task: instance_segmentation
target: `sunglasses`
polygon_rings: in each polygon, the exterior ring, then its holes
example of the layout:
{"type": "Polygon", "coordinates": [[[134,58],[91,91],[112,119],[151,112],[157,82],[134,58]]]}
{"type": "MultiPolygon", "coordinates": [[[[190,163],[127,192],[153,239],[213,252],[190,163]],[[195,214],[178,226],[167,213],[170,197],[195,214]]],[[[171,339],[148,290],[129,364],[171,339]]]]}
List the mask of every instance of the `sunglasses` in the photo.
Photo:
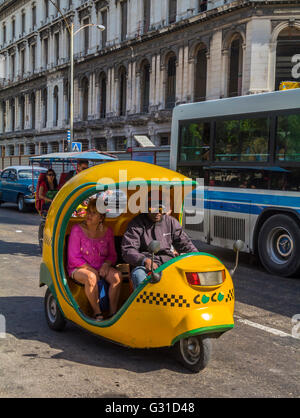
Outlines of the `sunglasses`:
{"type": "Polygon", "coordinates": [[[47,174],[47,176],[55,177],[55,175],[53,174],[47,174]]]}

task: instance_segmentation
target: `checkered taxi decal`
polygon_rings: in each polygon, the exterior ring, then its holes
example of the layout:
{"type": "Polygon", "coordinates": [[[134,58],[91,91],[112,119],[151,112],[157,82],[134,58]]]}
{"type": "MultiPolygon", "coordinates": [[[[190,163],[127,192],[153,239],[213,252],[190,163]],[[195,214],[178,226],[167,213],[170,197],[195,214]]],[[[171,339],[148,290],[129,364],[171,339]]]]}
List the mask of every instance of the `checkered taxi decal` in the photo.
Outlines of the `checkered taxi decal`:
{"type": "MultiPolygon", "coordinates": [[[[179,307],[190,308],[191,306],[190,302],[181,295],[168,294],[162,293],[157,293],[144,291],[137,297],[136,302],[141,303],[154,305],[174,307],[179,307]]],[[[213,303],[225,301],[225,304],[234,300],[234,289],[229,289],[226,295],[222,292],[215,292],[211,294],[205,294],[199,293],[194,297],[193,301],[195,305],[205,305],[209,302],[213,303]]]]}
{"type": "Polygon", "coordinates": [[[144,292],[140,294],[138,298],[135,300],[138,302],[164,306],[179,307],[185,307],[189,308],[191,306],[190,305],[187,301],[182,295],[177,296],[173,294],[170,295],[166,294],[157,293],[144,291],[144,292]]]}

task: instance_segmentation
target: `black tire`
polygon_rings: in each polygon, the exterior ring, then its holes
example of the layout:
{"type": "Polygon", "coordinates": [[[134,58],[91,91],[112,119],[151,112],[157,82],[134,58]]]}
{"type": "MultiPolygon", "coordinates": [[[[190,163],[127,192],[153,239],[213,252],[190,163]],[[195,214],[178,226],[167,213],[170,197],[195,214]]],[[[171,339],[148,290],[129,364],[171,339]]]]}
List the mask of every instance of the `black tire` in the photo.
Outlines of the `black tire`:
{"type": "Polygon", "coordinates": [[[296,220],[287,215],[281,214],[277,214],[269,218],[263,225],[259,233],[258,242],[258,250],[260,259],[262,264],[267,271],[273,274],[286,277],[293,277],[300,273],[300,227],[296,220]]]}
{"type": "Polygon", "coordinates": [[[58,306],[54,297],[48,287],[45,295],[44,302],[45,313],[47,322],[50,329],[57,331],[61,331],[65,328],[66,324],[66,321],[61,312],[58,306]]]}
{"type": "Polygon", "coordinates": [[[19,195],[18,198],[17,203],[19,212],[23,212],[22,213],[26,212],[26,211],[27,208],[24,200],[24,196],[23,195],[19,195]]]}
{"type": "Polygon", "coordinates": [[[43,236],[45,224],[45,220],[43,219],[42,218],[40,225],[39,224],[38,237],[39,247],[42,254],[43,248],[43,236]]]}
{"type": "Polygon", "coordinates": [[[187,338],[182,339],[176,343],[174,349],[177,360],[183,364],[185,368],[195,373],[197,373],[205,368],[207,365],[211,356],[212,346],[211,338],[207,336],[192,336],[187,338]]]}

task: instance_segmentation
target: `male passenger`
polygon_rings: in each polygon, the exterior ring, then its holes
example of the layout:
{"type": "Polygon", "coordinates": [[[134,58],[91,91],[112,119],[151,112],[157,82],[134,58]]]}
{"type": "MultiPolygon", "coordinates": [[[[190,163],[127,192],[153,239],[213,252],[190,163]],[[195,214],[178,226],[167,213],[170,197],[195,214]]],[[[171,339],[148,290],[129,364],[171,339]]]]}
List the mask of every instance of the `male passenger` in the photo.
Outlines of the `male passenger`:
{"type": "Polygon", "coordinates": [[[148,247],[152,240],[156,240],[160,242],[160,250],[154,257],[153,269],[155,269],[160,265],[175,257],[174,248],[179,253],[199,252],[193,244],[188,236],[183,230],[179,222],[173,217],[166,214],[166,209],[160,199],[152,203],[148,200],[148,213],[142,213],[135,217],[129,224],[122,241],[122,256],[125,262],[135,267],[131,274],[132,281],[135,289],[147,277],[147,273],[151,270],[151,259],[152,255],[148,252],[148,247]]]}

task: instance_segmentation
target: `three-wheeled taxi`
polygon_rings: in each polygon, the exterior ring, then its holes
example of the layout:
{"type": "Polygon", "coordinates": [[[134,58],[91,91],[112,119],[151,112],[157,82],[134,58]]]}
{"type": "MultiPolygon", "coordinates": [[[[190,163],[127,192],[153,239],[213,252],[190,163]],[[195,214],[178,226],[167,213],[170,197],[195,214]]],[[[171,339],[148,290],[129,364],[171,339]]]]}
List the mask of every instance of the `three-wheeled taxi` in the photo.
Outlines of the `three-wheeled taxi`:
{"type": "MultiPolygon", "coordinates": [[[[182,213],[182,202],[186,194],[196,187],[196,182],[168,169],[141,162],[127,161],[118,161],[92,167],[80,173],[67,182],[58,193],[48,212],[44,232],[43,258],[40,269],[40,286],[48,286],[45,297],[45,311],[47,322],[51,329],[63,330],[67,319],[92,333],[117,343],[134,348],[172,347],[182,363],[193,372],[197,372],[206,366],[211,353],[211,339],[219,337],[234,326],[233,314],[234,308],[234,288],[230,274],[220,260],[210,254],[198,252],[178,255],[151,272],[135,291],[130,284],[130,266],[124,264],[120,250],[121,241],[128,224],[137,214],[132,212],[132,207],[138,208],[141,200],[138,195],[142,187],[165,187],[169,188],[170,213],[164,216],[175,216],[181,223],[182,213]],[[123,280],[118,312],[112,318],[99,322],[91,318],[91,309],[82,286],[75,282],[68,276],[66,267],[68,238],[71,228],[75,223],[82,222],[81,218],[72,217],[73,210],[83,201],[91,196],[112,189],[120,192],[127,197],[127,203],[106,218],[105,223],[113,229],[119,258],[116,267],[123,272],[123,280]]],[[[159,251],[159,246],[153,245],[153,252],[159,251]]]]}

